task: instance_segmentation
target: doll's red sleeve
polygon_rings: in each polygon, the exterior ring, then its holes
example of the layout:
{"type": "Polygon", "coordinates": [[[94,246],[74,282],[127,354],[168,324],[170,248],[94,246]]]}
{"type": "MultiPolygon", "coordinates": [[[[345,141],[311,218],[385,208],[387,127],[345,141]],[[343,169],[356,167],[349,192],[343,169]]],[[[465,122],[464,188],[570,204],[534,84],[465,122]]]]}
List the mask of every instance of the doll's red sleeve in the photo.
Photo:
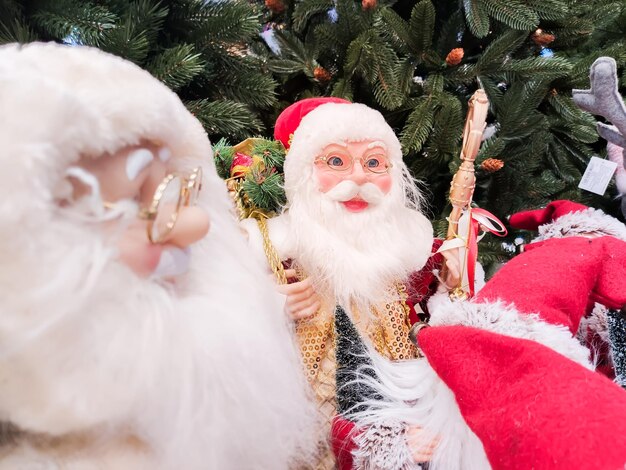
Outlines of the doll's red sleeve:
{"type": "Polygon", "coordinates": [[[434,239],[432,247],[432,253],[425,266],[420,270],[412,274],[409,279],[407,287],[408,296],[407,303],[411,311],[410,316],[411,323],[415,323],[419,320],[425,320],[422,314],[417,315],[415,307],[418,303],[422,310],[427,314],[426,304],[431,296],[436,292],[438,284],[436,273],[440,271],[443,264],[443,255],[437,252],[444,240],[434,239]]]}

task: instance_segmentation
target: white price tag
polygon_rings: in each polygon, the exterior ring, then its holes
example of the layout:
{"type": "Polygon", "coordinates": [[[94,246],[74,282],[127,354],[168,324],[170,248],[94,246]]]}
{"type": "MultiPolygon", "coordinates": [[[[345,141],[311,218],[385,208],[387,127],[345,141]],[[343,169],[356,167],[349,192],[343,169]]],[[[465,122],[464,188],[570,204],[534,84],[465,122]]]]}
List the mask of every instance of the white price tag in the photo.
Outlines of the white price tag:
{"type": "Polygon", "coordinates": [[[600,195],[604,195],[610,181],[617,168],[617,164],[611,161],[597,157],[592,157],[589,163],[578,187],[581,189],[600,195]]]}

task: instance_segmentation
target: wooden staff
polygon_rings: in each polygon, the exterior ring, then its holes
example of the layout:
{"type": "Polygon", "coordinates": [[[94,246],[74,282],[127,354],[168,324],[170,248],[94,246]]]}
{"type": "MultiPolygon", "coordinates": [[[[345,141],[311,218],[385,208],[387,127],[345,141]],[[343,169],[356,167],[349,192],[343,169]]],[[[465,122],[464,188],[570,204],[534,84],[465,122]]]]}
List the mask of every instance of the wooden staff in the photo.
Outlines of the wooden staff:
{"type": "Polygon", "coordinates": [[[447,235],[448,240],[460,238],[466,241],[459,285],[451,293],[451,297],[462,298],[468,298],[468,293],[464,291],[462,286],[468,258],[467,247],[468,234],[458,234],[459,221],[464,211],[470,209],[476,181],[474,163],[480,148],[483,132],[485,128],[489,104],[487,96],[483,89],[478,89],[469,101],[469,107],[464,130],[462,147],[460,157],[462,161],[460,167],[452,180],[449,198],[452,206],[452,210],[449,217],[449,223],[447,235]]]}

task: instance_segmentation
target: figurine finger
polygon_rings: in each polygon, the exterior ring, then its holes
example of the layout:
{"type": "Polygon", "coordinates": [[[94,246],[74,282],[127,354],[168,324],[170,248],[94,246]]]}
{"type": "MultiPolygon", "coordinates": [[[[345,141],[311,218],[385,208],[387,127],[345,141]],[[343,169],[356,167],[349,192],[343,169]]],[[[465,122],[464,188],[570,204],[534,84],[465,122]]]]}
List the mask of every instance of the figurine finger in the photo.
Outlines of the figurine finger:
{"type": "Polygon", "coordinates": [[[287,296],[300,293],[306,291],[310,287],[312,287],[312,282],[308,277],[307,279],[291,284],[284,284],[278,286],[278,291],[283,294],[287,296]]]}
{"type": "Polygon", "coordinates": [[[315,296],[315,292],[314,287],[310,286],[304,290],[300,292],[289,295],[287,299],[287,303],[292,306],[305,300],[310,299],[315,296]]]}
{"type": "Polygon", "coordinates": [[[292,310],[297,312],[309,307],[319,300],[319,299],[316,295],[312,295],[298,302],[290,302],[291,298],[287,298],[287,306],[292,310]]]}
{"type": "Polygon", "coordinates": [[[319,309],[321,305],[321,301],[317,300],[312,305],[304,309],[293,315],[294,320],[295,319],[303,319],[308,318],[316,314],[319,309]]]}

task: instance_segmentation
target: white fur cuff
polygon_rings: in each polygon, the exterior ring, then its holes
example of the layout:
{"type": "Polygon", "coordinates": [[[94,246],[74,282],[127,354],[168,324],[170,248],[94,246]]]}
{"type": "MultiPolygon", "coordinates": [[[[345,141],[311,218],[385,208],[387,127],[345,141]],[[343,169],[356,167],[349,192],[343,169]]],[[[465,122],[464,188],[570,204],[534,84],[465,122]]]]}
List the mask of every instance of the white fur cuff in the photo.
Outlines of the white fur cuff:
{"type": "Polygon", "coordinates": [[[541,241],[553,238],[561,238],[570,236],[594,234],[599,235],[611,235],[626,242],[626,226],[618,220],[597,209],[589,208],[583,211],[573,212],[562,216],[552,223],[542,225],[538,228],[539,236],[532,241],[541,241]]]}
{"type": "Polygon", "coordinates": [[[431,313],[430,326],[463,325],[481,329],[508,336],[536,341],[554,350],[589,369],[594,369],[589,358],[590,354],[589,350],[578,342],[565,326],[551,324],[543,321],[537,313],[527,314],[518,311],[513,304],[507,304],[501,301],[480,303],[461,301],[451,301],[447,295],[437,295],[432,297],[428,305],[431,313]]]}
{"type": "Polygon", "coordinates": [[[406,442],[406,435],[404,426],[397,422],[389,425],[380,424],[374,425],[369,427],[355,437],[354,440],[358,447],[353,452],[355,470],[383,470],[387,469],[402,470],[421,470],[422,466],[414,462],[409,452],[406,442]]]}

